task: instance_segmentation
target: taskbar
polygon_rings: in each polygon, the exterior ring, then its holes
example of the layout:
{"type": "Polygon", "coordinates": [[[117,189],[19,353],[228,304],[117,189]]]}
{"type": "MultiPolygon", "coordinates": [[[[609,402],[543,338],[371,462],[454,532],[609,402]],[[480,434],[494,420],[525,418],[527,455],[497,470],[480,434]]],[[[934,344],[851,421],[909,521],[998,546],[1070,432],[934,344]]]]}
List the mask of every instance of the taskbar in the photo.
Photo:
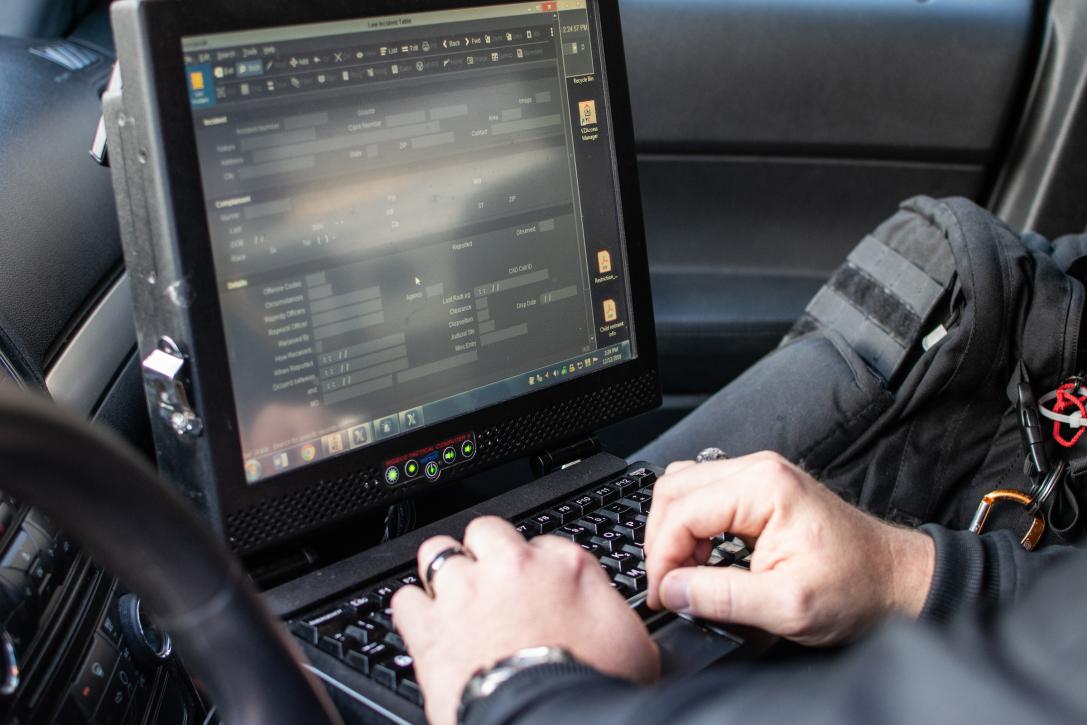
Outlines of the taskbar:
{"type": "Polygon", "coordinates": [[[354,422],[350,425],[317,433],[302,442],[284,446],[265,455],[247,457],[244,466],[247,481],[252,484],[323,459],[334,457],[444,421],[560,383],[595,372],[600,369],[633,359],[634,355],[630,340],[589,352],[437,401],[405,410],[392,412],[374,419],[354,422]]]}

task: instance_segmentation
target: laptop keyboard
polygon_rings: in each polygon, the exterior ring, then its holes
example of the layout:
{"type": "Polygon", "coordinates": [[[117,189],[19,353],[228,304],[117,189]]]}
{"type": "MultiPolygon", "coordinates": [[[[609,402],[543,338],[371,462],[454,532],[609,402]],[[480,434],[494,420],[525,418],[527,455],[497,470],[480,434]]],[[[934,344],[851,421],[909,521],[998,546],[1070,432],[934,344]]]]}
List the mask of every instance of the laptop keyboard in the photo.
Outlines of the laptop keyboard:
{"type": "MultiPolygon", "coordinates": [[[[652,501],[656,474],[642,467],[610,481],[593,484],[584,491],[514,520],[515,528],[527,538],[548,534],[573,540],[596,557],[615,588],[650,626],[675,615],[650,610],[645,604],[647,578],[644,568],[644,532],[652,501]]],[[[341,601],[329,604],[288,622],[293,634],[417,705],[422,705],[422,696],[413,670],[413,661],[392,621],[391,598],[402,586],[420,586],[419,576],[413,561],[387,578],[367,585],[341,601]]],[[[746,567],[750,554],[741,540],[724,534],[715,538],[709,565],[746,567]]]]}

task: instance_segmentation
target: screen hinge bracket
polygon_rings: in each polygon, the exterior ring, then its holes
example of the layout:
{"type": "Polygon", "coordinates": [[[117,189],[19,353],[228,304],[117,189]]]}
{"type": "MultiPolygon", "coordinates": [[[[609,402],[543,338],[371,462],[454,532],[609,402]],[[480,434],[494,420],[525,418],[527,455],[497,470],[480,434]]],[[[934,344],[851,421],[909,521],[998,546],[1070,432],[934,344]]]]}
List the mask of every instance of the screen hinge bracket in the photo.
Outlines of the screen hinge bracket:
{"type": "Polygon", "coordinates": [[[159,414],[171,427],[179,437],[197,437],[203,432],[203,421],[193,411],[187,389],[185,372],[186,358],[178,346],[171,338],[163,336],[159,339],[157,348],[142,361],[149,400],[156,406],[159,414]]]}
{"type": "Polygon", "coordinates": [[[598,438],[592,434],[573,442],[540,452],[531,458],[531,465],[535,477],[539,478],[547,475],[555,471],[567,468],[578,463],[582,460],[598,453],[603,449],[598,438]]]}

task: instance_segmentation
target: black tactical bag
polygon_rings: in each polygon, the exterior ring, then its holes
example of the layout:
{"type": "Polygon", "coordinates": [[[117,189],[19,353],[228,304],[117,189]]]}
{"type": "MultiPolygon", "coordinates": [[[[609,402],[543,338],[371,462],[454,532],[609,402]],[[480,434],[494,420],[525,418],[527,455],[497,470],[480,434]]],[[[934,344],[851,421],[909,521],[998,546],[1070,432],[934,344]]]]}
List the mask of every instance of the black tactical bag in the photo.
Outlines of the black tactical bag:
{"type": "MultiPolygon", "coordinates": [[[[1061,460],[1071,466],[1041,507],[1049,522],[1044,542],[1076,540],[1081,526],[1077,494],[1087,473],[1087,438],[1079,443],[1076,429],[1043,417],[1035,402],[1085,368],[1084,272],[1087,236],[1063,238],[1051,243],[1037,235],[1018,233],[966,199],[935,200],[918,196],[902,205],[901,210],[864,239],[816,296],[780,347],[721,392],[713,407],[724,414],[722,447],[732,456],[769,448],[799,463],[848,500],[883,518],[911,525],[934,521],[956,528],[968,528],[984,494],[999,488],[1032,494],[1061,460]],[[1022,419],[1028,419],[1037,464],[1032,467],[1022,419]]],[[[1033,518],[1022,504],[994,506],[987,526],[1026,530],[1033,518]]],[[[1076,419],[1077,384],[1062,395],[1062,412],[1076,419]]]]}

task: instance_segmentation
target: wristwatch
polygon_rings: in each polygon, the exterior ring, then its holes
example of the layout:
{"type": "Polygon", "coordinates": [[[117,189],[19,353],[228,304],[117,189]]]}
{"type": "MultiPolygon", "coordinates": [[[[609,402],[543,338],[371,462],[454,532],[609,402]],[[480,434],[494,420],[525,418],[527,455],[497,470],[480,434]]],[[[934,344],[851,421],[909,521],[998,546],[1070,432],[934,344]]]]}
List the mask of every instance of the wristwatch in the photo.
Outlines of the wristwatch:
{"type": "Polygon", "coordinates": [[[538,665],[572,663],[577,661],[565,648],[552,646],[541,646],[523,649],[487,668],[481,668],[474,673],[465,686],[458,711],[458,722],[463,722],[469,706],[475,702],[490,695],[501,685],[520,672],[538,665]]]}

